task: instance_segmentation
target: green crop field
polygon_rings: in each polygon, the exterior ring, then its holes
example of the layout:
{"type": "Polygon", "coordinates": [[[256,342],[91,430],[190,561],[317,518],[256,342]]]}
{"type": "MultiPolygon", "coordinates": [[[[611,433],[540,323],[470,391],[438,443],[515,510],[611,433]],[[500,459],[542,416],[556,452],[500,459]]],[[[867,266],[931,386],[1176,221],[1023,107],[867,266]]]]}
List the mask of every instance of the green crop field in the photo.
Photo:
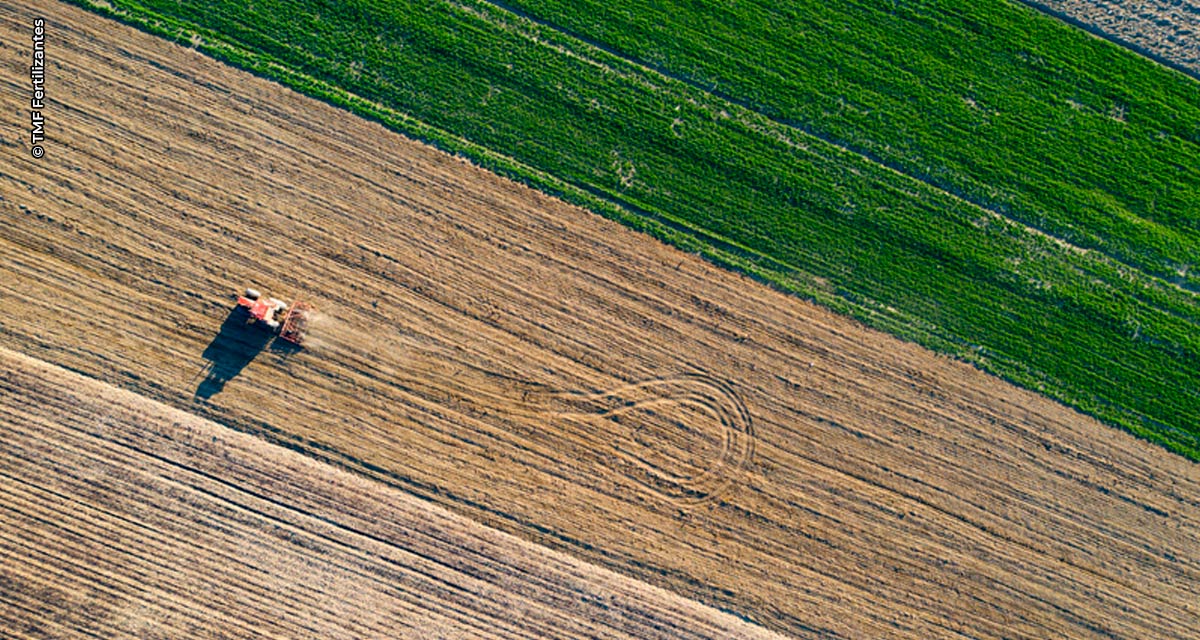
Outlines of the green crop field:
{"type": "Polygon", "coordinates": [[[717,2],[509,2],[181,2],[111,0],[98,10],[355,111],[785,289],[838,309],[874,326],[960,357],[1200,461],[1200,84],[1016,4],[1000,0],[717,2]]]}

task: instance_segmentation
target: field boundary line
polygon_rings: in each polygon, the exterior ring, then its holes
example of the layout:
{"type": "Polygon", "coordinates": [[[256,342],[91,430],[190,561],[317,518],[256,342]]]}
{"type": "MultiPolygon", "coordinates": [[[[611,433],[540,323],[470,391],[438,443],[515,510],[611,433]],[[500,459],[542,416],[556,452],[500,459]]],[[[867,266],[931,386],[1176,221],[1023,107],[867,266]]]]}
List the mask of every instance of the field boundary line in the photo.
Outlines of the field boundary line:
{"type": "MultiPolygon", "coordinates": [[[[861,291],[840,286],[827,288],[815,275],[783,259],[770,256],[638,202],[621,193],[610,192],[590,184],[576,184],[534,168],[504,154],[427,123],[418,118],[291,69],[267,55],[250,51],[194,24],[115,8],[103,0],[62,0],[179,45],[303,95],[376,122],[393,131],[458,157],[469,163],[649,235],[684,252],[700,256],[713,265],[738,273],[783,292],[822,306],[862,324],[970,364],[998,378],[1036,392],[1194,460],[1200,458],[1197,450],[1148,427],[1144,416],[1093,398],[1087,390],[1056,377],[1049,388],[1017,358],[945,332],[941,326],[884,304],[861,291]]],[[[1081,258],[1117,271],[1122,279],[1172,295],[1178,290],[1188,302],[1200,298],[1200,293],[1154,276],[1095,250],[1083,249],[870,158],[859,153],[725,100],[746,117],[761,119],[746,126],[774,125],[783,144],[802,145],[792,136],[805,136],[828,146],[831,154],[857,158],[864,168],[884,168],[934,198],[963,203],[1033,239],[1040,235],[1052,247],[1069,244],[1081,258]]],[[[646,67],[625,61],[627,77],[676,79],[646,67]]],[[[473,5],[502,15],[521,17],[485,0],[479,0],[473,5]]],[[[416,484],[409,478],[402,478],[373,467],[370,473],[381,473],[409,486],[416,484]]],[[[551,38],[558,32],[527,19],[521,19],[551,38]]],[[[587,42],[558,36],[558,47],[587,42]]],[[[412,486],[414,491],[437,493],[437,488],[412,486]]],[[[581,51],[559,51],[564,54],[585,59],[581,51]]],[[[1162,313],[1161,307],[1146,304],[1146,308],[1162,313]]],[[[465,0],[445,0],[452,7],[465,0]]]]}
{"type": "MultiPolygon", "coordinates": [[[[229,41],[207,39],[190,24],[163,22],[160,15],[153,20],[112,7],[101,0],[63,0],[181,44],[184,34],[201,38],[202,44],[188,43],[217,60],[377,122],[506,177],[656,237],[684,251],[698,254],[724,268],[734,269],[754,279],[794,295],[805,296],[836,311],[879,322],[880,311],[870,298],[867,303],[835,292],[831,294],[803,284],[796,275],[810,275],[796,265],[680,219],[666,212],[648,208],[625,195],[613,193],[591,184],[577,184],[558,177],[495,150],[428,123],[416,117],[295,70],[229,41]]],[[[1200,293],[1126,263],[1099,250],[1085,248],[978,203],[807,128],[798,123],[766,115],[747,102],[656,66],[630,57],[602,43],[596,43],[498,0],[473,0],[479,5],[488,6],[618,59],[629,66],[690,87],[790,131],[794,131],[928,189],[1080,255],[1086,255],[1130,276],[1130,272],[1200,301],[1200,293]]],[[[924,343],[959,344],[922,327],[919,332],[924,343]]],[[[891,314],[911,332],[922,322],[905,314],[901,317],[891,314]]],[[[779,141],[796,148],[804,145],[789,138],[779,141]]],[[[559,52],[592,62],[576,51],[559,52]]],[[[456,7],[459,0],[445,0],[456,7]]]]}
{"type": "MultiPolygon", "coordinates": [[[[132,24],[166,39],[198,49],[220,61],[380,123],[492,171],[652,235],[688,252],[699,253],[723,267],[731,268],[790,293],[804,295],[838,311],[850,306],[860,310],[855,313],[874,318],[880,313],[872,306],[837,295],[823,295],[810,286],[802,286],[794,276],[808,273],[786,260],[753,249],[708,229],[698,227],[665,211],[653,210],[624,195],[613,193],[591,184],[578,184],[542,171],[515,158],[428,123],[423,120],[298,71],[226,40],[215,40],[197,31],[195,25],[164,20],[158,15],[152,20],[112,7],[102,0],[64,0],[121,22],[132,24]],[[683,234],[711,245],[699,246],[683,241],[677,234],[683,234]],[[183,35],[200,37],[202,45],[183,39],[183,35]],[[656,223],[666,229],[650,228],[647,222],[656,223]],[[765,273],[758,265],[774,265],[765,273]],[[709,247],[729,255],[709,252],[709,247]],[[771,275],[786,278],[786,284],[771,275]]],[[[1099,250],[1085,248],[971,200],[865,152],[836,141],[797,122],[767,115],[749,102],[634,57],[532,15],[501,0],[466,0],[501,11],[619,60],[634,69],[678,83],[725,102],[790,131],[794,131],[933,191],[1047,240],[1067,250],[1137,274],[1199,300],[1200,293],[1121,261],[1099,250]]],[[[539,41],[538,46],[546,46],[588,62],[597,62],[592,58],[539,41]]],[[[943,343],[947,340],[923,331],[924,339],[943,343]]],[[[790,139],[778,141],[794,148],[803,144],[790,139]]],[[[904,317],[905,326],[913,326],[914,318],[904,317]]],[[[463,7],[458,0],[445,0],[453,6],[463,7]]]]}
{"type": "MultiPolygon", "coordinates": [[[[879,321],[880,305],[870,304],[836,293],[829,293],[804,284],[797,276],[811,275],[796,265],[675,217],[666,212],[650,209],[636,201],[589,184],[575,184],[536,168],[512,157],[430,124],[413,116],[290,68],[270,58],[246,50],[234,43],[206,38],[193,25],[164,22],[159,15],[151,19],[112,7],[102,0],[61,0],[183,46],[191,46],[219,62],[280,85],[298,94],[321,101],[382,125],[407,137],[424,143],[499,175],[654,237],[683,251],[701,256],[720,267],[734,271],[790,294],[816,301],[827,307],[860,318],[869,317],[879,321]],[[185,45],[184,35],[202,38],[200,45],[185,45]]],[[[922,340],[944,346],[953,342],[924,328],[921,332],[922,340]]],[[[923,323],[916,318],[903,313],[903,324],[910,329],[923,323]]]]}
{"type": "MultiPolygon", "coordinates": [[[[163,478],[228,506],[318,538],[358,558],[371,555],[323,531],[321,527],[386,547],[453,571],[460,571],[444,560],[420,552],[365,526],[373,522],[346,510],[324,514],[307,505],[297,504],[214,474],[211,470],[181,461],[145,445],[159,438],[180,447],[187,447],[187,437],[198,433],[201,441],[224,433],[225,455],[250,456],[253,450],[236,440],[248,440],[280,450],[276,453],[299,456],[303,463],[368,484],[377,490],[398,497],[396,512],[410,514],[388,522],[398,527],[419,511],[424,516],[482,532],[487,545],[496,549],[515,548],[551,559],[565,566],[596,573],[586,581],[590,588],[606,592],[632,587],[649,591],[751,630],[755,637],[785,640],[786,636],[734,610],[719,607],[571,552],[569,548],[597,551],[606,559],[614,554],[531,521],[525,521],[513,515],[366,462],[331,446],[308,447],[318,443],[277,441],[277,434],[229,425],[169,403],[0,345],[0,364],[11,362],[23,365],[10,372],[0,372],[0,379],[33,379],[59,389],[72,382],[68,395],[85,395],[95,404],[129,408],[134,400],[152,405],[143,413],[161,418],[159,425],[128,432],[128,422],[116,419],[107,433],[86,432],[83,436],[106,442],[116,450],[131,451],[190,477],[202,478],[231,492],[231,497],[173,478],[163,478]],[[492,525],[450,507],[447,503],[457,504],[527,528],[531,534],[558,541],[558,548],[492,525]],[[251,502],[300,515],[311,524],[312,528],[286,522],[251,502]]],[[[84,503],[39,484],[18,479],[20,484],[58,495],[75,504],[84,503]]],[[[487,560],[487,556],[475,548],[457,548],[459,553],[487,560]]],[[[436,539],[432,534],[417,528],[416,535],[436,539]]],[[[512,564],[511,558],[496,561],[512,564]]],[[[129,522],[146,529],[143,523],[129,522]]],[[[128,520],[111,513],[115,519],[128,520]]]]}

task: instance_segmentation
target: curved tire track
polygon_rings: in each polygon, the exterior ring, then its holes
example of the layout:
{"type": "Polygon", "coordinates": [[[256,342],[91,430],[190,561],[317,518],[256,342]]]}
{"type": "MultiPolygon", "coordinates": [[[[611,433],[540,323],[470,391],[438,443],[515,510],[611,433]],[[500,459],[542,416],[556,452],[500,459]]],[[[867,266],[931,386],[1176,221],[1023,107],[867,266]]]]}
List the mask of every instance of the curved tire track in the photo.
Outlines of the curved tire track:
{"type": "MultiPolygon", "coordinates": [[[[56,24],[56,148],[37,164],[19,153],[0,155],[0,344],[329,460],[495,527],[740,614],[794,637],[861,637],[1193,638],[1200,621],[1200,479],[1196,466],[971,368],[882,335],[382,129],[174,46],[55,3],[0,15],[0,38],[11,51],[27,45],[29,17],[41,11],[56,24]],[[223,296],[249,284],[310,300],[338,320],[313,329],[327,344],[287,359],[263,353],[205,404],[192,401],[203,354],[233,302],[223,296]],[[621,420],[646,422],[622,458],[611,425],[621,420]],[[724,396],[724,380],[753,413],[752,438],[741,439],[739,408],[724,396]],[[681,480],[719,497],[700,508],[676,509],[708,498],[684,493],[681,480]],[[658,375],[701,368],[710,379],[658,375]],[[649,464],[670,481],[655,494],[649,464]],[[610,418],[596,418],[625,402],[639,406],[610,418]]],[[[11,58],[0,119],[21,128],[22,70],[11,58]]]]}
{"type": "Polygon", "coordinates": [[[631,441],[629,437],[608,445],[615,448],[626,464],[622,471],[652,492],[679,506],[691,506],[717,500],[729,490],[739,471],[747,466],[753,454],[754,438],[751,416],[742,399],[727,382],[702,374],[682,374],[646,380],[608,391],[588,394],[563,393],[552,394],[556,399],[575,405],[594,406],[592,410],[562,410],[549,413],[556,419],[595,425],[602,433],[619,418],[641,410],[653,409],[656,414],[669,414],[689,405],[699,408],[713,418],[719,433],[720,451],[700,474],[676,473],[641,456],[628,447],[631,441]]]}

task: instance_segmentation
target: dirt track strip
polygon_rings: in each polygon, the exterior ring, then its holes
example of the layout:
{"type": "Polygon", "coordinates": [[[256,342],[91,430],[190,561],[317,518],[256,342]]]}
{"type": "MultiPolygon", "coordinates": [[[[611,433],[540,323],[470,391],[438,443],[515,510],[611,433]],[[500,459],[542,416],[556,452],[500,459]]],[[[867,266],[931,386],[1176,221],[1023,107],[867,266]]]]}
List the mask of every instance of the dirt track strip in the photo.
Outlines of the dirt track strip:
{"type": "MultiPolygon", "coordinates": [[[[873,332],[355,118],[118,25],[55,3],[44,10],[51,23],[52,133],[42,162],[6,137],[0,154],[0,344],[348,466],[524,538],[550,545],[799,637],[1193,637],[1200,626],[1200,479],[1197,466],[963,365],[873,332]],[[235,290],[250,283],[279,297],[306,296],[325,314],[314,321],[312,349],[291,355],[224,321],[235,290]]],[[[0,117],[11,132],[27,127],[25,57],[4,55],[0,117]]],[[[28,47],[29,7],[0,12],[0,52],[28,47]]]]}
{"type": "Polygon", "coordinates": [[[765,638],[780,637],[684,598],[495,531],[409,495],[144,398],[0,349],[0,628],[5,638],[95,634],[102,638],[141,637],[492,638],[765,638]]]}

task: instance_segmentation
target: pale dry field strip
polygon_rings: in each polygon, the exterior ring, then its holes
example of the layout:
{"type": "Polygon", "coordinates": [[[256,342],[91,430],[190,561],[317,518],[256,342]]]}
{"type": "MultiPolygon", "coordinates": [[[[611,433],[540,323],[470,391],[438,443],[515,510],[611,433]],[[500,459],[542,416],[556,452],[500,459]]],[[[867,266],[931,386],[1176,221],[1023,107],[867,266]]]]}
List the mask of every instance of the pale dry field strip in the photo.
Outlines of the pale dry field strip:
{"type": "MultiPolygon", "coordinates": [[[[1200,475],[1196,465],[971,368],[878,333],[329,107],[172,45],[63,5],[50,3],[53,93],[47,158],[35,162],[13,135],[0,143],[0,345],[293,448],[435,501],[454,512],[798,637],[891,638],[1194,638],[1200,626],[1200,475]],[[307,351],[290,355],[223,324],[236,291],[249,283],[281,298],[306,297],[322,310],[307,351]],[[205,380],[211,362],[229,381],[205,380]]],[[[4,55],[0,116],[7,132],[28,127],[23,57],[4,55]]],[[[0,43],[7,52],[27,46],[30,4],[0,11],[0,43]]]]}
{"type": "Polygon", "coordinates": [[[186,638],[218,637],[409,638],[773,638],[780,637],[687,599],[485,527],[408,494],[103,383],[0,349],[0,628],[5,638],[43,638],[68,636],[186,638]]]}
{"type": "Polygon", "coordinates": [[[1118,42],[1141,52],[1147,52],[1178,65],[1192,75],[1200,79],[1200,1],[1194,0],[1017,0],[1034,7],[1068,16],[1118,42]]]}

